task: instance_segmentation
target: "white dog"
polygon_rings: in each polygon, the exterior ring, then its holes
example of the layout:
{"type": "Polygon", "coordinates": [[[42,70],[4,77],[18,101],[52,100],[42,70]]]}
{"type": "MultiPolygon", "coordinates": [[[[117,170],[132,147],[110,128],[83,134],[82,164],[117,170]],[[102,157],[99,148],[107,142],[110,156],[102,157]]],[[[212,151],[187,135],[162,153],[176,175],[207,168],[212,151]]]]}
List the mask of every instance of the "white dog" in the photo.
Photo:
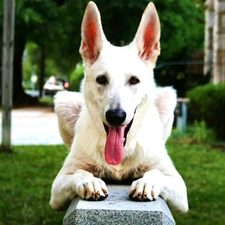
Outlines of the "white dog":
{"type": "Polygon", "coordinates": [[[170,134],[173,121],[173,113],[176,103],[176,94],[172,88],[156,88],[153,76],[153,69],[160,51],[160,22],[153,3],[149,3],[143,14],[138,30],[132,43],[124,47],[114,47],[107,40],[102,29],[99,11],[94,3],[90,2],[86,9],[82,24],[82,40],[80,50],[85,66],[85,77],[82,84],[82,94],[78,93],[64,92],[57,94],[55,102],[55,108],[58,116],[60,132],[64,141],[71,150],[62,168],[53,183],[50,203],[53,209],[58,210],[66,209],[73,198],[77,196],[87,200],[102,200],[108,196],[107,186],[103,180],[122,182],[128,180],[133,180],[129,196],[132,200],[151,201],[160,196],[168,203],[170,207],[180,212],[186,212],[188,208],[186,188],[184,182],[171,161],[165,148],[165,142],[170,134]]]}

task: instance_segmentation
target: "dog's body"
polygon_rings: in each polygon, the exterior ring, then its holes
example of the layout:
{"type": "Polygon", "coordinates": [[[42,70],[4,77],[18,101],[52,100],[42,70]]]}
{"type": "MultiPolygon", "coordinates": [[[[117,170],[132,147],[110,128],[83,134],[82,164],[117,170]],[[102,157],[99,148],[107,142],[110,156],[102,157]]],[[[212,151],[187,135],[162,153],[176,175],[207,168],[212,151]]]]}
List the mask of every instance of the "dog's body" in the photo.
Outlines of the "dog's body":
{"type": "Polygon", "coordinates": [[[59,122],[60,133],[64,141],[71,150],[63,166],[53,183],[50,205],[56,210],[65,209],[73,198],[78,195],[83,199],[92,200],[101,200],[107,197],[108,193],[104,180],[112,180],[122,182],[126,180],[133,180],[130,193],[130,199],[143,201],[148,200],[155,200],[159,195],[166,200],[171,207],[180,212],[186,212],[188,208],[186,187],[181,177],[174,167],[165,148],[165,142],[171,132],[173,120],[173,113],[176,103],[176,94],[172,88],[156,88],[153,77],[153,69],[157,58],[160,52],[160,26],[158,16],[153,4],[149,4],[145,11],[133,42],[128,46],[119,48],[111,45],[106,39],[101,26],[100,15],[95,4],[91,1],[87,6],[82,25],[82,41],[80,51],[85,64],[85,78],[82,84],[82,94],[65,92],[60,93],[56,96],[55,107],[59,122]]]}

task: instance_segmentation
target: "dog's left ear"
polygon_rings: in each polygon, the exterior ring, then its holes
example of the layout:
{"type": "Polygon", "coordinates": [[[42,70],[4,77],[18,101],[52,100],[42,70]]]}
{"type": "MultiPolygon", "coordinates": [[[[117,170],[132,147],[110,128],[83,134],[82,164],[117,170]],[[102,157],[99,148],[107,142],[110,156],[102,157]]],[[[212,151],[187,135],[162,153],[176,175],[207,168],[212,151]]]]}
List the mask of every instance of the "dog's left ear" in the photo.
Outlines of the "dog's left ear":
{"type": "Polygon", "coordinates": [[[80,49],[80,53],[85,63],[92,65],[97,59],[99,55],[104,43],[105,43],[106,39],[102,28],[100,15],[99,11],[95,3],[90,1],[86,8],[82,23],[81,33],[82,39],[80,49]]]}
{"type": "Polygon", "coordinates": [[[160,53],[160,23],[158,15],[155,7],[153,3],[149,3],[144,12],[141,19],[137,32],[133,41],[131,45],[138,53],[138,54],[143,61],[147,64],[150,62],[154,65],[160,53]]]}

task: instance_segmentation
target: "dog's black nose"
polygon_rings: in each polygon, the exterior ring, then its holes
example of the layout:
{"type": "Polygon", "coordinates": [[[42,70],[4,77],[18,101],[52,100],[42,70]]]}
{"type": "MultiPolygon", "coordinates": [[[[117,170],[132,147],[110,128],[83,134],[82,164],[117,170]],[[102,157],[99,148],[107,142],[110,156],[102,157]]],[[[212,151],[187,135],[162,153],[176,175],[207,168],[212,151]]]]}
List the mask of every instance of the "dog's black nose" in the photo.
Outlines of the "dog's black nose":
{"type": "Polygon", "coordinates": [[[126,112],[121,109],[111,109],[107,111],[106,114],[106,118],[108,122],[109,123],[113,126],[118,126],[120,125],[125,121],[126,117],[126,112]]]}

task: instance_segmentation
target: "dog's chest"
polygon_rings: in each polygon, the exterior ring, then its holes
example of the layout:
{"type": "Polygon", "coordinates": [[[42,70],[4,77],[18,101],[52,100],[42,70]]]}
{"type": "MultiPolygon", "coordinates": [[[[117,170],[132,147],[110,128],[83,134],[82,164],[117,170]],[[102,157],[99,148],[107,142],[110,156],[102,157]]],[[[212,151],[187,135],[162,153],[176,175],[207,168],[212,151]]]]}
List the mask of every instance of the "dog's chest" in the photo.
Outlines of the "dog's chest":
{"type": "Polygon", "coordinates": [[[93,173],[94,176],[97,177],[108,180],[119,181],[127,180],[131,180],[139,178],[143,176],[146,171],[150,170],[150,166],[148,165],[141,165],[134,167],[124,164],[126,165],[121,164],[123,165],[111,166],[110,165],[104,166],[98,166],[90,165],[90,166],[87,170],[93,173]]]}

